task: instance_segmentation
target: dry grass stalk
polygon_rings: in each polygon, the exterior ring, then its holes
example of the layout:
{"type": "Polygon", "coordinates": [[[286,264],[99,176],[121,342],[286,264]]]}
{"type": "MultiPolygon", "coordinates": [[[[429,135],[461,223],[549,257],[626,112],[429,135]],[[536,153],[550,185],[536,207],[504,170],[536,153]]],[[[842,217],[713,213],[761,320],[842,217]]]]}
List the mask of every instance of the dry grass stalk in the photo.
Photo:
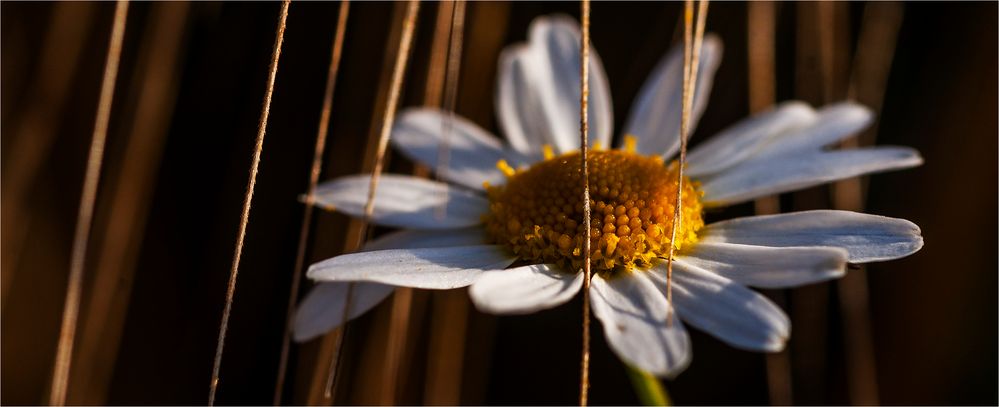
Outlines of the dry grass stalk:
{"type": "MultiPolygon", "coordinates": [[[[420,3],[416,0],[411,0],[408,4],[403,26],[391,82],[388,101],[384,110],[375,164],[372,172],[368,196],[364,211],[366,220],[373,213],[377,186],[383,167],[384,160],[394,121],[412,44],[420,3]]],[[[383,384],[381,394],[381,403],[388,405],[395,404],[399,374],[400,360],[403,356],[403,345],[408,332],[408,323],[413,294],[411,289],[401,289],[396,291],[394,298],[385,361],[385,370],[383,374],[383,384]]],[[[350,305],[348,300],[345,313],[350,305]]]]}
{"type": "MultiPolygon", "coordinates": [[[[457,96],[457,90],[463,44],[463,37],[465,13],[465,0],[456,0],[451,3],[450,12],[441,12],[439,17],[449,14],[451,21],[438,21],[439,26],[447,22],[448,32],[448,43],[445,74],[444,79],[444,99],[443,108],[448,114],[448,119],[442,123],[441,130],[443,138],[438,150],[438,161],[436,171],[439,178],[445,178],[448,171],[450,159],[450,140],[454,122],[457,96]]],[[[439,219],[444,218],[447,208],[447,199],[444,199],[435,212],[435,216],[439,219]]],[[[442,3],[441,10],[448,9],[442,3]]],[[[449,193],[445,190],[445,194],[449,193]]]]}
{"type": "MultiPolygon", "coordinates": [[[[396,389],[391,392],[381,391],[381,403],[397,403],[405,396],[404,391],[408,386],[409,375],[405,373],[409,371],[416,351],[416,341],[406,341],[419,334],[429,297],[428,293],[421,293],[411,288],[401,287],[396,289],[390,314],[387,338],[387,347],[385,352],[381,388],[396,389]]],[[[453,100],[457,84],[454,70],[460,64],[460,52],[456,58],[453,50],[456,40],[460,46],[460,30],[455,41],[454,33],[456,21],[460,25],[464,18],[464,1],[439,2],[431,44],[430,59],[424,89],[423,105],[435,107],[448,104],[448,100],[453,100]]],[[[441,126],[444,137],[440,147],[441,163],[445,163],[450,129],[446,124],[441,126]]],[[[428,178],[431,169],[422,165],[415,165],[414,175],[428,178]]],[[[445,174],[446,169],[439,165],[435,168],[439,178],[445,174]]],[[[442,216],[446,208],[445,204],[438,207],[437,216],[442,216]]],[[[452,352],[459,348],[451,348],[452,352]]]]}
{"type": "Polygon", "coordinates": [[[122,162],[117,171],[111,170],[115,179],[111,181],[110,200],[101,204],[107,222],[97,261],[93,286],[84,307],[79,345],[70,378],[75,385],[67,396],[72,404],[105,404],[125,322],[140,245],[151,203],[156,175],[174,106],[177,90],[181,54],[189,5],[186,1],[154,4],[151,24],[145,29],[139,62],[140,73],[134,77],[129,98],[137,101],[122,162]]]}
{"type": "Polygon", "coordinates": [[[419,1],[411,0],[408,4],[406,16],[403,22],[402,36],[400,40],[393,70],[388,99],[381,122],[379,139],[376,152],[376,158],[371,177],[367,200],[364,210],[365,217],[369,218],[373,212],[378,183],[384,164],[384,160],[394,120],[405,72],[408,62],[419,6],[419,1]]]}
{"type": "MultiPolygon", "coordinates": [[[[843,99],[845,95],[849,50],[847,3],[823,2],[794,4],[797,10],[795,34],[796,38],[795,91],[796,97],[813,105],[821,105],[843,99]]],[[[792,307],[790,315],[795,334],[789,345],[793,354],[792,365],[795,375],[795,385],[796,403],[821,403],[827,400],[828,378],[828,362],[829,296],[830,282],[795,288],[790,294],[792,307]]],[[[795,210],[807,210],[829,207],[825,186],[796,192],[792,195],[795,210]]]]}
{"type": "Polygon", "coordinates": [[[220,325],[209,392],[208,405],[214,405],[219,380],[222,357],[225,341],[225,337],[231,312],[238,274],[238,270],[249,217],[254,190],[265,136],[281,50],[283,43],[290,0],[284,0],[280,10],[279,17],[270,65],[263,106],[259,122],[249,178],[240,219],[239,229],[226,294],[225,304],[220,325]]]}
{"type": "Polygon", "coordinates": [[[81,61],[80,56],[92,24],[95,4],[86,2],[59,2],[54,4],[53,18],[44,37],[38,71],[29,88],[33,90],[27,96],[13,132],[14,136],[8,148],[10,153],[3,165],[2,195],[4,199],[2,209],[2,239],[3,243],[2,264],[0,268],[0,307],[4,309],[29,229],[35,211],[27,204],[32,186],[36,181],[56,138],[58,118],[62,116],[73,77],[81,61]]]}
{"type": "MultiPolygon", "coordinates": [[[[339,370],[345,369],[339,355],[341,346],[350,346],[342,342],[347,340],[346,329],[350,324],[349,320],[342,327],[323,336],[319,342],[314,357],[305,357],[307,376],[306,392],[300,404],[317,405],[329,405],[341,393],[336,389],[332,389],[331,397],[327,397],[326,390],[331,368],[335,366],[339,370]]],[[[383,110],[387,102],[389,82],[392,72],[392,64],[385,63],[381,71],[376,92],[376,99],[370,126],[370,130],[364,149],[362,171],[370,171],[374,164],[379,133],[377,125],[381,116],[377,113],[383,110]]],[[[383,60],[388,61],[396,54],[394,46],[398,46],[401,35],[402,22],[405,15],[405,4],[395,3],[384,48],[383,60]]],[[[346,229],[343,251],[350,252],[358,249],[357,245],[366,231],[365,221],[351,218],[346,229]]],[[[385,337],[372,335],[373,340],[365,343],[365,348],[357,353],[365,353],[368,347],[380,346],[385,337]]],[[[374,359],[365,354],[355,357],[369,362],[383,356],[383,352],[373,353],[374,359]]],[[[337,380],[350,380],[350,388],[359,387],[354,383],[358,378],[354,376],[337,380]]],[[[379,317],[381,310],[377,307],[373,312],[379,317]]],[[[362,402],[348,401],[349,404],[366,404],[362,402]]]]}
{"type": "MultiPolygon", "coordinates": [[[[749,110],[753,113],[764,111],[776,103],[776,3],[771,1],[758,1],[747,4],[747,27],[749,110]]],[[[793,401],[792,381],[790,355],[786,349],[778,353],[767,353],[766,358],[768,393],[772,405],[790,405],[793,401]]],[[[754,200],[755,213],[761,215],[781,213],[778,196],[769,196],[754,200]]],[[[785,292],[775,290],[766,294],[776,303],[783,307],[785,292]]]]}
{"type": "Polygon", "coordinates": [[[590,25],[590,0],[581,0],[581,57],[580,64],[581,68],[580,83],[581,88],[580,109],[580,128],[581,166],[582,178],[583,228],[586,232],[583,248],[584,255],[583,270],[584,275],[583,290],[582,329],[582,343],[579,406],[584,406],[588,405],[590,351],[590,304],[591,262],[591,239],[588,237],[591,229],[588,154],[588,135],[589,131],[588,116],[590,37],[589,33],[590,25]]]}
{"type": "MultiPolygon", "coordinates": [[[[676,232],[681,223],[683,176],[686,159],[687,143],[690,131],[690,116],[693,105],[693,96],[696,89],[696,82],[699,64],[699,57],[707,12],[708,0],[700,0],[698,5],[696,29],[693,22],[694,15],[693,0],[686,0],[685,4],[684,21],[684,58],[682,106],[680,132],[680,152],[678,160],[677,190],[676,203],[671,224],[671,234],[669,250],[667,258],[667,271],[666,288],[667,302],[672,305],[672,267],[675,248],[676,232]]],[[[670,306],[667,317],[667,323],[671,323],[674,312],[670,306]]]]}
{"type": "Polygon", "coordinates": [[[286,317],[286,326],[283,337],[273,400],[273,405],[279,405],[283,392],[290,349],[292,329],[294,323],[295,305],[300,287],[314,205],[314,194],[322,166],[332,107],[333,96],[341,58],[350,3],[348,0],[343,0],[340,4],[336,29],[331,48],[331,55],[324,92],[322,108],[319,120],[312,164],[309,176],[307,194],[299,236],[295,265],[293,272],[286,317]]]}
{"type": "MultiPolygon", "coordinates": [[[[423,403],[427,405],[454,405],[481,402],[475,400],[476,395],[484,392],[482,388],[489,369],[478,362],[489,357],[474,357],[481,354],[478,349],[491,349],[492,336],[488,330],[475,329],[489,323],[494,317],[475,313],[467,295],[463,290],[432,291],[431,312],[424,384],[423,403]]],[[[452,18],[444,22],[452,35],[447,63],[450,70],[460,64],[468,72],[483,73],[495,68],[494,57],[503,44],[509,4],[496,2],[474,2],[465,14],[465,1],[454,2],[455,8],[452,18]],[[463,12],[469,20],[467,41],[463,36],[465,24],[463,12]],[[464,42],[472,44],[465,49],[464,42]]],[[[462,97],[461,114],[479,123],[487,123],[493,117],[487,98],[467,97],[491,92],[494,85],[490,74],[461,76],[461,87],[458,87],[458,72],[444,74],[444,110],[453,111],[458,107],[450,108],[449,95],[452,91],[456,102],[459,91],[462,97]]]]}
{"type": "MultiPolygon", "coordinates": [[[[860,268],[851,271],[836,283],[839,295],[841,312],[843,316],[844,331],[847,360],[846,364],[849,401],[855,405],[879,405],[878,388],[870,317],[868,289],[865,270],[860,268]]],[[[879,113],[881,109],[888,75],[891,67],[898,31],[901,25],[903,14],[902,5],[895,3],[873,3],[866,5],[849,85],[849,97],[879,113]]],[[[860,211],[864,209],[865,185],[861,179],[856,178],[838,182],[832,186],[833,207],[837,209],[860,211]]],[[[857,137],[845,140],[842,147],[864,146],[873,144],[877,133],[877,126],[873,125],[857,137]]]]}
{"type": "MultiPolygon", "coordinates": [[[[373,174],[369,200],[364,212],[369,214],[373,207],[373,197],[377,187],[377,180],[386,159],[388,137],[392,126],[408,59],[419,6],[419,1],[410,1],[404,6],[397,6],[387,44],[398,44],[398,49],[386,48],[386,60],[393,60],[395,64],[385,65],[379,82],[378,97],[372,125],[373,132],[368,140],[364,165],[365,169],[371,168],[373,174]]],[[[324,337],[319,350],[318,361],[329,360],[328,369],[323,367],[321,363],[317,364],[309,387],[308,404],[324,404],[331,403],[337,388],[338,372],[341,368],[340,356],[349,324],[345,323],[336,331],[324,337]]],[[[353,220],[348,227],[345,252],[358,250],[368,235],[367,220],[353,220]]],[[[350,296],[353,290],[350,284],[344,315],[349,313],[350,296]]]]}
{"type": "Polygon", "coordinates": [[[103,159],[103,153],[117,76],[128,8],[128,1],[120,0],[116,5],[114,20],[111,34],[93,135],[89,152],[73,245],[69,276],[52,381],[48,402],[53,405],[65,405],[69,382],[69,375],[82,292],[83,274],[97,191],[103,159]]]}

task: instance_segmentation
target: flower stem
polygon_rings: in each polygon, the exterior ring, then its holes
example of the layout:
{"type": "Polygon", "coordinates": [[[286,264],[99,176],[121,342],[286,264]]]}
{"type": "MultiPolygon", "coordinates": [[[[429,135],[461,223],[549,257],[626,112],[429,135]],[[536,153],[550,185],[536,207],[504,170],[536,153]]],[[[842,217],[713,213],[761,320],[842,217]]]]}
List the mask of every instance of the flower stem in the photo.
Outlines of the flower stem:
{"type": "Polygon", "coordinates": [[[656,377],[649,373],[630,366],[625,366],[635,391],[638,396],[641,403],[647,406],[671,406],[672,402],[665,388],[660,381],[656,377]]]}

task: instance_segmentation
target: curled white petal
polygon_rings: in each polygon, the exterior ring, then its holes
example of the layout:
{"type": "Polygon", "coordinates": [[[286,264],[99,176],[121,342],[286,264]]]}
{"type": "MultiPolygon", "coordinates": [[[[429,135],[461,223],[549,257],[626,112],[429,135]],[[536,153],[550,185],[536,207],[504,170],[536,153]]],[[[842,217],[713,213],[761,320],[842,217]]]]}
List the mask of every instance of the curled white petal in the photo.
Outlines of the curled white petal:
{"type": "Polygon", "coordinates": [[[672,312],[665,298],[654,285],[645,272],[638,271],[608,279],[594,274],[591,285],[591,306],[596,317],[602,322],[606,338],[612,349],[623,361],[630,365],[658,376],[673,377],[683,371],[689,363],[692,355],[689,337],[678,317],[667,323],[667,315],[672,312]]]}
{"type": "MultiPolygon", "coordinates": [[[[682,99],[683,63],[683,51],[681,46],[675,46],[661,59],[640,90],[624,127],[624,134],[634,136],[638,139],[637,150],[641,154],[671,156],[678,150],[682,99]]],[[[709,34],[704,37],[701,51],[694,100],[690,118],[691,131],[695,127],[706,106],[711,89],[715,72],[720,64],[722,55],[722,42],[716,35],[709,34]]]]}
{"type": "MultiPolygon", "coordinates": [[[[537,152],[542,144],[550,144],[559,152],[566,152],[579,148],[580,52],[580,33],[577,23],[568,16],[548,16],[535,19],[531,26],[528,44],[509,47],[500,57],[497,109],[500,123],[512,146],[523,153],[537,152]]],[[[591,48],[590,61],[590,87],[589,100],[590,142],[608,144],[613,126],[609,86],[599,56],[591,48]]]]}
{"type": "MultiPolygon", "coordinates": [[[[488,203],[486,199],[470,191],[461,188],[451,187],[442,183],[410,176],[384,174],[380,176],[374,201],[374,210],[370,220],[374,223],[389,226],[417,229],[451,229],[477,225],[481,222],[480,216],[488,210],[488,203]],[[446,204],[445,216],[438,216],[438,212],[446,204]]],[[[321,184],[317,188],[315,198],[318,205],[334,209],[355,217],[363,217],[370,184],[370,175],[364,174],[338,178],[321,184]]]]}
{"type": "Polygon", "coordinates": [[[397,249],[345,254],[311,265],[307,274],[309,278],[320,281],[365,281],[409,287],[429,289],[449,289],[463,287],[469,285],[485,271],[504,269],[515,260],[502,247],[491,245],[457,247],[402,249],[397,249]]]}
{"type": "MultiPolygon", "coordinates": [[[[676,261],[672,275],[672,289],[673,303],[680,318],[696,328],[700,329],[737,348],[753,351],[777,352],[783,349],[790,334],[790,322],[784,312],[766,297],[741,285],[719,275],[676,261]]],[[[666,264],[661,264],[649,272],[663,296],[666,294],[666,264]]]]}
{"type": "Polygon", "coordinates": [[[527,154],[539,151],[542,144],[549,144],[548,118],[544,114],[541,106],[542,102],[539,96],[530,84],[537,81],[539,68],[534,67],[540,63],[526,44],[506,47],[500,55],[496,107],[500,125],[510,145],[519,152],[527,154]]]}
{"type": "Polygon", "coordinates": [[[743,202],[763,196],[786,192],[865,174],[919,166],[923,161],[917,150],[903,147],[878,147],[869,148],[810,153],[778,157],[768,160],[750,160],[705,181],[702,186],[705,206],[725,206],[743,202]]]}
{"type": "Polygon", "coordinates": [[[909,220],[838,210],[814,210],[800,212],[739,218],[714,223],[699,231],[699,241],[781,247],[794,246],[826,246],[842,248],[848,250],[850,263],[859,263],[890,260],[907,256],[919,250],[923,244],[920,228],[909,220]]]}
{"type": "Polygon", "coordinates": [[[844,249],[832,247],[770,247],[723,243],[699,242],[674,261],[675,265],[681,263],[687,266],[707,270],[745,285],[766,288],[787,288],[839,278],[844,274],[847,261],[847,253],[844,249]]]}

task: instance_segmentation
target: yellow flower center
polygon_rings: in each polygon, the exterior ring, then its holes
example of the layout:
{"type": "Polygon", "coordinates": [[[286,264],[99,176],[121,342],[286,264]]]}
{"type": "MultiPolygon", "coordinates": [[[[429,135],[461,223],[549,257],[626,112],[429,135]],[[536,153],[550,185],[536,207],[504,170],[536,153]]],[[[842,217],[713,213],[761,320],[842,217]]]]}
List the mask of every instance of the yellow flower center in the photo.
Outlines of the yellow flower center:
{"type": "MultiPolygon", "coordinates": [[[[655,259],[668,257],[671,230],[677,195],[677,162],[665,166],[662,157],[634,154],[634,139],[629,139],[625,150],[600,150],[598,146],[588,155],[591,216],[591,264],[595,271],[609,271],[617,268],[630,269],[636,266],[649,266],[655,259]]],[[[497,165],[507,176],[506,186],[486,186],[491,208],[484,221],[488,235],[497,243],[506,245],[520,258],[531,263],[556,263],[570,271],[578,271],[582,266],[584,237],[580,152],[574,152],[555,157],[546,147],[545,160],[528,168],[515,170],[502,160],[497,165]]],[[[676,232],[676,249],[696,241],[696,232],[703,226],[701,194],[696,183],[684,178],[682,195],[681,220],[676,232]]]]}

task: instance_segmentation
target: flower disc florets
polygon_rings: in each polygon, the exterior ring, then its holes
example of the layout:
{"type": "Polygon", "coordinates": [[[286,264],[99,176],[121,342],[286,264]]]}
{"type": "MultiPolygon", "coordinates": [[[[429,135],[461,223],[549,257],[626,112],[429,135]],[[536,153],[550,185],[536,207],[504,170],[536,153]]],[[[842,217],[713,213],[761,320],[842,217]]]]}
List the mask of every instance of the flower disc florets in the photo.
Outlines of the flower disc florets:
{"type": "MultiPolygon", "coordinates": [[[[636,266],[648,266],[657,258],[664,258],[668,255],[677,188],[677,163],[665,166],[662,158],[643,156],[627,150],[591,150],[588,157],[591,218],[590,232],[592,268],[597,271],[609,271],[618,268],[629,269],[636,266]]],[[[546,159],[526,169],[514,170],[502,161],[498,165],[508,176],[506,185],[487,187],[490,209],[484,220],[488,234],[497,243],[506,245],[523,260],[532,263],[555,263],[573,272],[581,269],[584,234],[580,153],[574,152],[555,157],[546,148],[546,159]]],[[[681,222],[676,233],[676,248],[696,241],[696,232],[703,226],[701,196],[696,184],[685,177],[683,184],[681,222]]]]}

